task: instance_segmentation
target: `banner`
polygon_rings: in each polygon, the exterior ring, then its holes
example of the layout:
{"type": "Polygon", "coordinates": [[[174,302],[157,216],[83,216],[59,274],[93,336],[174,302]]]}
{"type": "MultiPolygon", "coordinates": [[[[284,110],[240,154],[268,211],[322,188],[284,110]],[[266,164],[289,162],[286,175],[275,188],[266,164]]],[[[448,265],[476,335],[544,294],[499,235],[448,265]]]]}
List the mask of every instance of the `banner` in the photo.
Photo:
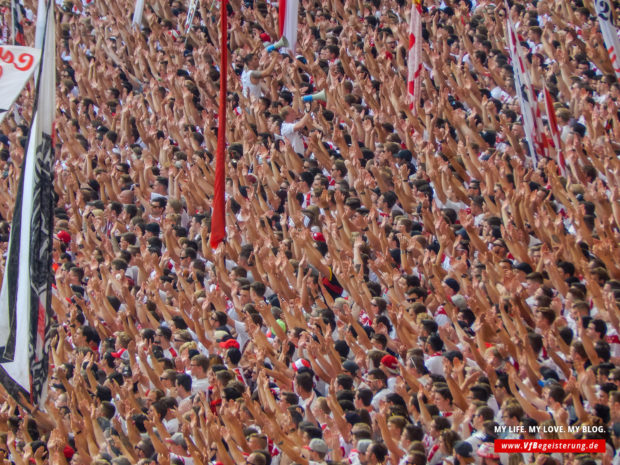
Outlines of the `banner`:
{"type": "Polygon", "coordinates": [[[613,14],[609,0],[595,0],[595,8],[598,20],[608,54],[614,70],[617,77],[620,77],[620,41],[619,41],[616,29],[613,23],[613,14]]]}
{"type": "Polygon", "coordinates": [[[45,399],[47,382],[49,338],[49,324],[51,313],[51,280],[53,217],[53,162],[52,127],[55,111],[55,45],[54,0],[39,0],[36,43],[42,49],[41,60],[38,75],[33,117],[18,187],[10,234],[6,266],[0,296],[0,381],[11,395],[15,397],[21,392],[35,404],[45,399]]]}
{"type": "MultiPolygon", "coordinates": [[[[524,129],[534,169],[536,167],[538,156],[546,155],[542,135],[542,122],[540,114],[528,70],[525,66],[525,62],[516,31],[509,15],[507,15],[507,41],[513,68],[516,91],[522,113],[524,129]]],[[[507,5],[506,11],[510,11],[507,5]]]]}
{"type": "Polygon", "coordinates": [[[554,146],[555,146],[557,162],[560,173],[562,176],[566,177],[566,165],[562,145],[561,137],[556,115],[555,108],[553,104],[553,99],[545,84],[543,83],[544,86],[543,91],[544,93],[545,107],[554,146]]]}
{"type": "Polygon", "coordinates": [[[193,20],[198,4],[198,0],[191,0],[189,6],[188,13],[185,24],[185,30],[184,34],[187,36],[190,32],[193,20]]]}
{"type": "Polygon", "coordinates": [[[228,47],[227,34],[227,0],[222,0],[220,15],[221,13],[221,36],[220,87],[218,121],[218,135],[216,157],[216,163],[212,212],[210,244],[212,248],[216,248],[225,239],[226,235],[225,194],[226,142],[227,102],[227,73],[228,69],[227,62],[228,47]]]}
{"type": "Polygon", "coordinates": [[[36,68],[41,55],[41,51],[30,47],[14,46],[5,46],[0,46],[0,122],[1,124],[11,106],[15,101],[36,68]]]}
{"type": "Polygon", "coordinates": [[[413,0],[412,5],[410,19],[408,54],[408,83],[409,105],[414,115],[416,115],[420,99],[422,60],[422,7],[421,0],[413,0]]]}
{"type": "Polygon", "coordinates": [[[299,0],[279,0],[279,29],[280,37],[284,36],[288,41],[289,46],[281,49],[282,50],[289,50],[293,53],[295,53],[297,40],[298,24],[298,16],[299,0]]]}

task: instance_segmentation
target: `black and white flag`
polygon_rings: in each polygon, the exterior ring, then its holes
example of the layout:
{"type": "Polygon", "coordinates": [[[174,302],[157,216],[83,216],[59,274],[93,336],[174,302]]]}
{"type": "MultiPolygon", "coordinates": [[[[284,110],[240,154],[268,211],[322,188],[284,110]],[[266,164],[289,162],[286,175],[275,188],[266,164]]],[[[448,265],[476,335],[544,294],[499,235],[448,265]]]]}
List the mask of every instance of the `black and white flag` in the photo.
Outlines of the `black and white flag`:
{"type": "Polygon", "coordinates": [[[0,381],[11,395],[17,397],[20,392],[35,403],[43,400],[46,394],[48,366],[49,326],[51,311],[51,280],[53,217],[53,161],[52,130],[55,111],[55,42],[54,0],[38,0],[36,47],[42,51],[40,66],[38,71],[35,104],[26,153],[23,163],[12,222],[7,261],[0,296],[0,381]]]}

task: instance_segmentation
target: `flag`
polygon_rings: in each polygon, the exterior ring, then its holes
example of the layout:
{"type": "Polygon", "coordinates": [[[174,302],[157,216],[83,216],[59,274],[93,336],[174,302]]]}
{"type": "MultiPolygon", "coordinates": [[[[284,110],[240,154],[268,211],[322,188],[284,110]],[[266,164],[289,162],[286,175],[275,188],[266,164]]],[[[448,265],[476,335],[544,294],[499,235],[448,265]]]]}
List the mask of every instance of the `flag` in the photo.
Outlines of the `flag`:
{"type": "MultiPolygon", "coordinates": [[[[528,70],[525,65],[523,54],[514,25],[509,15],[507,13],[507,41],[513,68],[516,91],[523,117],[523,124],[531,159],[534,167],[536,167],[538,156],[546,155],[542,135],[542,120],[528,70]]],[[[505,11],[510,11],[507,5],[505,11]]]]}
{"type": "Polygon", "coordinates": [[[197,7],[198,3],[198,0],[191,0],[189,6],[188,13],[185,24],[185,35],[187,36],[189,33],[197,7]]]}
{"type": "Polygon", "coordinates": [[[617,77],[620,77],[620,41],[619,41],[616,29],[613,23],[612,12],[611,6],[609,0],[595,0],[595,8],[599,24],[606,48],[615,73],[617,77]]]}
{"type": "Polygon", "coordinates": [[[408,91],[410,108],[415,116],[417,109],[419,105],[421,88],[422,54],[422,7],[421,0],[412,0],[412,4],[410,20],[408,55],[408,91]]]}
{"type": "Polygon", "coordinates": [[[545,84],[543,89],[544,93],[545,107],[553,142],[555,147],[558,167],[562,176],[566,177],[566,165],[562,148],[561,142],[560,132],[555,111],[555,107],[553,105],[553,99],[545,84]]]}
{"type": "Polygon", "coordinates": [[[215,249],[226,236],[225,199],[225,173],[226,159],[225,155],[226,143],[226,114],[227,92],[227,73],[228,69],[227,62],[228,47],[227,38],[227,0],[222,0],[221,9],[221,38],[220,87],[218,122],[218,133],[215,176],[211,226],[210,246],[215,249]]]}
{"type": "Polygon", "coordinates": [[[49,324],[51,313],[51,280],[53,216],[53,162],[52,127],[55,110],[55,45],[54,0],[39,0],[36,43],[41,49],[41,63],[39,68],[32,121],[17,193],[10,235],[6,266],[0,296],[0,381],[14,398],[21,392],[34,403],[44,400],[46,394],[49,340],[49,324]]]}
{"type": "Polygon", "coordinates": [[[39,62],[41,51],[30,47],[14,46],[6,46],[0,46],[0,123],[2,122],[8,111],[11,106],[15,101],[27,82],[31,77],[39,62]]]}
{"type": "Polygon", "coordinates": [[[11,31],[13,44],[21,45],[25,45],[24,31],[22,25],[23,15],[23,11],[24,7],[21,3],[21,0],[11,0],[12,29],[11,31]]]}
{"type": "Polygon", "coordinates": [[[142,19],[144,7],[144,0],[136,0],[132,21],[132,25],[137,27],[139,28],[142,22],[142,19]]]}
{"type": "Polygon", "coordinates": [[[279,0],[279,29],[280,37],[285,37],[288,41],[289,46],[282,49],[284,50],[289,50],[293,53],[295,53],[297,40],[298,22],[298,16],[299,0],[279,0]]]}

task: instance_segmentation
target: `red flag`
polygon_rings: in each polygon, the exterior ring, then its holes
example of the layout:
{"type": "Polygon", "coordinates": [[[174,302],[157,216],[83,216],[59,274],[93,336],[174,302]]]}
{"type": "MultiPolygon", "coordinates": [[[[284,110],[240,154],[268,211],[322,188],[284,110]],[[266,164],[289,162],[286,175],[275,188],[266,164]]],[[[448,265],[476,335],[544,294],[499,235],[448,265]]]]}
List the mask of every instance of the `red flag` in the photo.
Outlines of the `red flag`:
{"type": "Polygon", "coordinates": [[[553,105],[553,99],[546,86],[547,85],[543,83],[545,106],[546,110],[553,142],[556,150],[557,161],[561,176],[566,176],[566,166],[563,152],[562,150],[560,133],[554,106],[553,105]]]}
{"type": "Polygon", "coordinates": [[[216,163],[211,228],[210,246],[215,249],[226,236],[225,203],[225,167],[226,159],[225,155],[226,137],[226,108],[227,86],[227,55],[228,51],[227,40],[227,0],[222,0],[221,7],[221,41],[220,88],[218,122],[218,138],[216,158],[216,163]]]}

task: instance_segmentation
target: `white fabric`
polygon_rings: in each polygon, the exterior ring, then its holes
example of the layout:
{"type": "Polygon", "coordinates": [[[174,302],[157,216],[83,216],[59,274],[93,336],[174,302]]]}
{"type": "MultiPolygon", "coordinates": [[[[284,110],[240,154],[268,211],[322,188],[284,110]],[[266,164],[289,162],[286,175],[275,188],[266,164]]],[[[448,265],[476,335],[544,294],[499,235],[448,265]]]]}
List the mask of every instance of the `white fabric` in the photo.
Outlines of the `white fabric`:
{"type": "Polygon", "coordinates": [[[251,100],[259,98],[263,95],[262,91],[259,85],[252,83],[251,78],[251,74],[255,70],[247,70],[247,69],[242,72],[241,78],[243,93],[244,97],[249,97],[251,100]]]}
{"type": "Polygon", "coordinates": [[[294,151],[299,154],[304,154],[304,148],[303,141],[301,136],[298,132],[294,130],[295,123],[282,123],[281,130],[281,135],[287,139],[288,139],[292,146],[294,151]]]}
{"type": "Polygon", "coordinates": [[[26,83],[37,68],[41,55],[41,50],[35,49],[30,47],[14,46],[4,46],[3,47],[3,54],[7,57],[10,53],[14,58],[13,64],[3,64],[0,76],[0,124],[6,114],[19,95],[26,83]]]}
{"type": "Polygon", "coordinates": [[[283,29],[279,31],[281,36],[285,36],[289,43],[288,47],[281,49],[295,53],[297,40],[298,24],[298,16],[299,0],[281,0],[279,4],[285,4],[285,12],[284,25],[283,29]]]}

